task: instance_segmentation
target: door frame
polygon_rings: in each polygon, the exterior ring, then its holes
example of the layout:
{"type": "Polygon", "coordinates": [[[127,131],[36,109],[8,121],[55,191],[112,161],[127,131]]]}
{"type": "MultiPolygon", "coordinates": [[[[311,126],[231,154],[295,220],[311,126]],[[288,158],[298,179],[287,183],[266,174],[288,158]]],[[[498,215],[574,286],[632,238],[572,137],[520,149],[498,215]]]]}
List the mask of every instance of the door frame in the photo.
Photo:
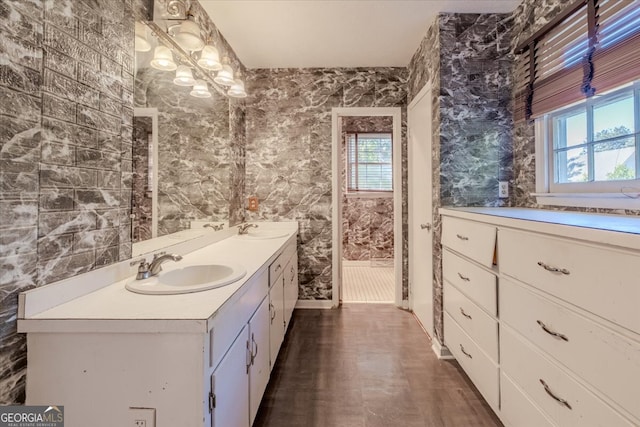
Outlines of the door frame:
{"type": "Polygon", "coordinates": [[[401,107],[337,107],[332,109],[332,249],[332,307],[337,308],[340,304],[342,285],[342,255],[343,251],[342,242],[343,235],[342,218],[342,201],[341,174],[342,166],[340,137],[341,133],[340,117],[351,116],[391,116],[393,120],[393,139],[392,148],[393,170],[394,244],[395,306],[407,308],[407,301],[403,301],[402,294],[403,266],[402,253],[402,159],[401,120],[401,107]]]}
{"type": "MultiPolygon", "coordinates": [[[[409,181],[411,181],[411,167],[412,163],[409,154],[413,149],[409,135],[411,130],[409,120],[409,111],[421,100],[426,97],[429,102],[432,94],[432,88],[430,83],[426,83],[422,88],[414,97],[407,107],[407,149],[409,160],[407,181],[408,179],[408,191],[407,195],[408,199],[408,249],[409,247],[408,262],[409,266],[408,271],[409,302],[412,312],[415,305],[414,289],[415,283],[412,283],[411,265],[415,261],[414,256],[411,250],[411,242],[416,238],[414,231],[415,222],[421,222],[413,217],[411,207],[411,189],[409,186],[409,181]]],[[[432,341],[435,337],[435,330],[434,332],[435,323],[433,318],[435,305],[433,300],[434,296],[433,281],[433,240],[434,232],[432,227],[430,234],[431,242],[432,269],[431,286],[431,325],[422,325],[432,341]],[[431,330],[426,330],[430,327],[431,330]]],[[[429,218],[429,223],[434,225],[433,216],[434,205],[432,196],[430,209],[433,217],[429,218]]],[[[433,150],[433,138],[432,135],[429,141],[430,150],[433,150]]],[[[430,127],[433,133],[433,120],[430,127]]],[[[431,173],[433,173],[433,163],[431,166],[431,173]]],[[[433,105],[430,109],[433,116],[433,105]]]]}

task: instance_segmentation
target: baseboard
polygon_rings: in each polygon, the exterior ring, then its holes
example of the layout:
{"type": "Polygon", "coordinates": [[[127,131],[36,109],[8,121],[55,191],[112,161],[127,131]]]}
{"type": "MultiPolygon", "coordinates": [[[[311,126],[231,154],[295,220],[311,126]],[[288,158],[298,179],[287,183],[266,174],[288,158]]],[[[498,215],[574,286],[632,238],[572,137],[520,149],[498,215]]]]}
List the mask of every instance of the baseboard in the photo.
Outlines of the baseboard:
{"type": "Polygon", "coordinates": [[[432,340],[432,349],[438,358],[439,359],[447,360],[454,359],[454,357],[447,347],[442,345],[436,337],[435,336],[432,340]]]}
{"type": "Polygon", "coordinates": [[[329,300],[298,300],[295,307],[297,309],[329,309],[333,308],[333,301],[329,300]]]}

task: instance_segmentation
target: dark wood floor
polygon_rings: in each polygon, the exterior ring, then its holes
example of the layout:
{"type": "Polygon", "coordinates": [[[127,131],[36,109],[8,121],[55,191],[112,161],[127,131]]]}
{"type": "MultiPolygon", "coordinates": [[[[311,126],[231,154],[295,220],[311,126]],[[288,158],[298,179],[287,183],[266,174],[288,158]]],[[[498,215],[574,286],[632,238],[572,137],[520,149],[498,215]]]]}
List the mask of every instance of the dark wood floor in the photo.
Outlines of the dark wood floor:
{"type": "Polygon", "coordinates": [[[337,310],[296,310],[287,338],[282,348],[254,426],[285,427],[379,427],[502,426],[500,422],[459,367],[456,362],[438,360],[430,348],[430,342],[411,314],[388,305],[370,304],[348,304],[337,310]]]}

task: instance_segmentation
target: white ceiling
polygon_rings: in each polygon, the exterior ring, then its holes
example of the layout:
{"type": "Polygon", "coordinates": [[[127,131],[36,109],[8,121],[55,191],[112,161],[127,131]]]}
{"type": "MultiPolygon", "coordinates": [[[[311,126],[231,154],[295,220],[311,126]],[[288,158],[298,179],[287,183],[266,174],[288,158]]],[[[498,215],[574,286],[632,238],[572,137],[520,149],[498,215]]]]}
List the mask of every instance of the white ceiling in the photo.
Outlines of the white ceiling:
{"type": "Polygon", "coordinates": [[[200,0],[200,2],[247,68],[279,68],[407,66],[421,40],[439,12],[476,13],[501,13],[513,11],[522,0],[200,0]]]}

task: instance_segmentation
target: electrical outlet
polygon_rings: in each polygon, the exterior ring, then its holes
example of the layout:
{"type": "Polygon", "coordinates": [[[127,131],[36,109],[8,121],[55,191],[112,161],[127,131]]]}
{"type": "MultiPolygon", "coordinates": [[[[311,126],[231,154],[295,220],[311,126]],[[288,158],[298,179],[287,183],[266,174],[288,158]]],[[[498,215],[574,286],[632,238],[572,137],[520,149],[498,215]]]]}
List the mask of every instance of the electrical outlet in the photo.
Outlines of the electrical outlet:
{"type": "Polygon", "coordinates": [[[509,196],[509,188],[508,181],[499,181],[498,196],[500,198],[508,198],[509,196]]]}
{"type": "Polygon", "coordinates": [[[259,205],[258,198],[254,196],[248,198],[248,210],[251,211],[255,212],[258,211],[259,205]]]}
{"type": "Polygon", "coordinates": [[[149,408],[129,407],[129,426],[134,427],[155,427],[155,408],[149,408]]]}

